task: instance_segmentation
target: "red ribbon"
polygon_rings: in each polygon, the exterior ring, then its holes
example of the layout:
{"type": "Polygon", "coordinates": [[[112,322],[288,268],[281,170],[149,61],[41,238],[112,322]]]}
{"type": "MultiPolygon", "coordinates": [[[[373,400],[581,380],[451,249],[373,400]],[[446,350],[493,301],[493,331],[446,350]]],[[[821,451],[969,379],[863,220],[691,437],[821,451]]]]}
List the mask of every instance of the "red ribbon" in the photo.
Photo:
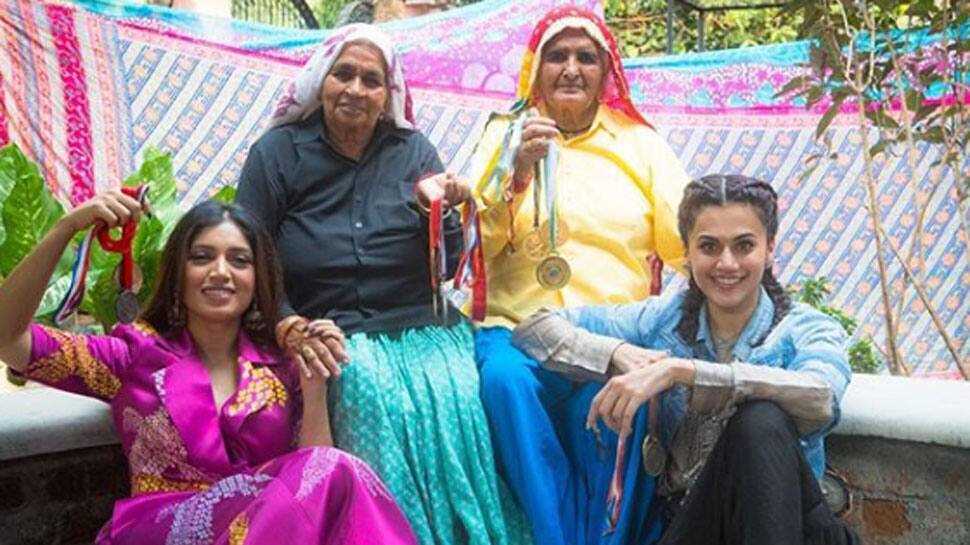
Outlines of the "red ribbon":
{"type": "MultiPolygon", "coordinates": [[[[132,246],[137,230],[137,222],[130,221],[122,227],[121,237],[117,239],[112,239],[110,230],[102,226],[96,227],[98,241],[105,251],[122,254],[120,281],[122,289],[132,290],[134,280],[133,276],[134,262],[132,246]]],[[[120,190],[125,194],[140,201],[144,205],[144,200],[147,193],[147,186],[136,186],[134,187],[124,187],[120,190]]]]}

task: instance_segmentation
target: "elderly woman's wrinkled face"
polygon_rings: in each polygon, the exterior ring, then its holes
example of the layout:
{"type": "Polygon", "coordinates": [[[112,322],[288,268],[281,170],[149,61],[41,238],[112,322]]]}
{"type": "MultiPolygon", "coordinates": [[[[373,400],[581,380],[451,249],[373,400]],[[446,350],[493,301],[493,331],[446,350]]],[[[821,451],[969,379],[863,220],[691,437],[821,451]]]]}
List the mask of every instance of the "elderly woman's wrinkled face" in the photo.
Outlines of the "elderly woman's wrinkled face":
{"type": "Polygon", "coordinates": [[[388,94],[385,62],[379,49],[371,45],[362,43],[351,43],[346,46],[325,77],[321,89],[324,118],[328,131],[348,131],[373,130],[381,113],[385,111],[388,100],[388,94]]]}
{"type": "Polygon", "coordinates": [[[570,28],[563,31],[543,48],[537,76],[538,93],[553,112],[557,110],[567,110],[577,113],[593,110],[597,107],[605,71],[604,61],[599,47],[583,30],[570,28]]]}

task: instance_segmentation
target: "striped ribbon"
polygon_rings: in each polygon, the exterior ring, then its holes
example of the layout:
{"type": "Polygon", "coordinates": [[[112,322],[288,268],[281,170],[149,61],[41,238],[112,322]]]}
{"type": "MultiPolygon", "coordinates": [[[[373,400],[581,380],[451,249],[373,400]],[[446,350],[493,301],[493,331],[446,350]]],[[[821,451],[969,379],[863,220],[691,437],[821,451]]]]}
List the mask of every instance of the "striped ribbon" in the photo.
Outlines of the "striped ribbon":
{"type": "Polygon", "coordinates": [[[472,297],[471,318],[476,321],[481,321],[485,318],[487,302],[487,281],[484,266],[484,258],[480,232],[480,223],[477,205],[474,199],[469,199],[465,205],[463,215],[464,250],[452,285],[451,298],[456,307],[460,308],[464,306],[466,289],[470,292],[472,297]]]}
{"type": "MultiPolygon", "coordinates": [[[[623,484],[625,469],[626,444],[627,436],[620,435],[617,447],[615,465],[611,479],[607,502],[607,529],[604,534],[612,533],[615,529],[619,519],[623,495],[623,484]]],[[[655,254],[651,254],[647,259],[648,269],[650,273],[650,296],[658,296],[662,290],[662,279],[663,261],[655,254]]],[[[659,416],[657,413],[659,408],[658,398],[654,397],[650,403],[650,424],[648,434],[658,433],[656,423],[659,416]]]]}

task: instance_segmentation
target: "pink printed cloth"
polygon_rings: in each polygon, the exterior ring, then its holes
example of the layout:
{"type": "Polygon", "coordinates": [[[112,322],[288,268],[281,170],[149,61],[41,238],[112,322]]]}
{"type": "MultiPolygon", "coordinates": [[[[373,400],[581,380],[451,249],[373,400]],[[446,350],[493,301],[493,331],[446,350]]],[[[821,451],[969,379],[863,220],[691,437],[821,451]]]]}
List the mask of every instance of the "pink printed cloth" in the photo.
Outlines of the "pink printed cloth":
{"type": "Polygon", "coordinates": [[[380,479],[361,460],[331,447],[294,449],[302,404],[297,373],[278,352],[257,347],[241,332],[239,342],[239,384],[235,393],[217,410],[207,372],[186,331],[172,339],[163,338],[144,322],[116,327],[109,336],[75,335],[38,325],[32,325],[32,355],[24,375],[54,387],[108,401],[130,468],[132,497],[117,502],[112,517],[97,536],[96,544],[240,544],[313,543],[339,545],[416,544],[413,532],[380,479]]]}

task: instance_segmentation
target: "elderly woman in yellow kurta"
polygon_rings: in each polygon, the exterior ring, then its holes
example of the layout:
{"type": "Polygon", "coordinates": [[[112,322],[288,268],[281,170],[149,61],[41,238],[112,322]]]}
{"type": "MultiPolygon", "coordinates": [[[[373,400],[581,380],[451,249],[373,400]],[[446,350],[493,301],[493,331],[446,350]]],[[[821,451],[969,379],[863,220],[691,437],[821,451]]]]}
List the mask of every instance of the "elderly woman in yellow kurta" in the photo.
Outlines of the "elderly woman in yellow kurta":
{"type": "MultiPolygon", "coordinates": [[[[510,113],[493,116],[478,147],[470,176],[476,180],[488,285],[486,319],[476,334],[476,354],[481,374],[481,394],[494,437],[500,468],[530,519],[537,545],[624,542],[643,524],[631,520],[630,509],[606,508],[614,465],[610,449],[601,449],[581,424],[597,385],[583,389],[548,371],[511,345],[511,328],[541,307],[556,308],[608,303],[626,303],[646,298],[651,286],[651,255],[678,269],[683,264],[683,252],[677,231],[676,210],[688,177],[668,144],[632,105],[614,39],[599,16],[576,7],[554,9],[536,26],[522,67],[518,101],[510,113]]],[[[630,367],[641,363],[646,355],[624,345],[630,367]]],[[[631,486],[653,486],[652,481],[631,486]]],[[[615,444],[616,436],[603,438],[615,444]]]]}

